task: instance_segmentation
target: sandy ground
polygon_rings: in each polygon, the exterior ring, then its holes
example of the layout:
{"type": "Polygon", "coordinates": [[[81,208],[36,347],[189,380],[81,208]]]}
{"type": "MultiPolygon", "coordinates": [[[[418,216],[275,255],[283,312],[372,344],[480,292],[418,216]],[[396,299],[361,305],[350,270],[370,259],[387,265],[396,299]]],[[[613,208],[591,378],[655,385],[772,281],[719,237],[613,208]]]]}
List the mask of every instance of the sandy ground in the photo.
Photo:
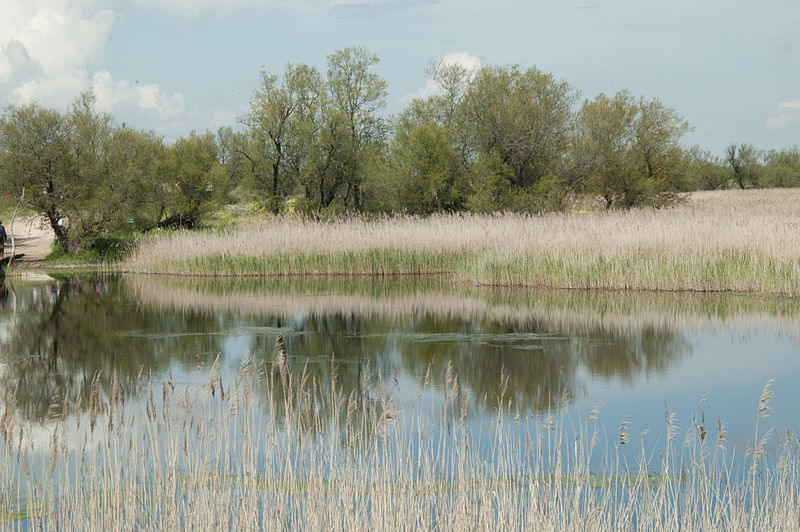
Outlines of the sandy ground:
{"type": "Polygon", "coordinates": [[[4,223],[8,237],[5,246],[5,256],[10,256],[12,249],[12,234],[14,239],[15,247],[14,254],[25,254],[19,261],[23,262],[38,261],[44,259],[51,251],[51,245],[54,240],[54,236],[52,231],[48,226],[43,226],[40,220],[36,218],[21,218],[14,221],[13,228],[9,220],[4,223]]]}

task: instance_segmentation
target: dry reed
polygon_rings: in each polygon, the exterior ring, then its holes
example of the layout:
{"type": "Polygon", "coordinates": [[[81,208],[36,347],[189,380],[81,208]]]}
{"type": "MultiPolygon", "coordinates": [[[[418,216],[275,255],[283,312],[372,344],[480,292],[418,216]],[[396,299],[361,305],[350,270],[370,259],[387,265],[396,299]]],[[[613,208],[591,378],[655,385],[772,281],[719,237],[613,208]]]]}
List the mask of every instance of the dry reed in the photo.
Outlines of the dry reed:
{"type": "Polygon", "coordinates": [[[473,321],[480,320],[520,327],[537,325],[551,331],[570,333],[595,333],[627,335],[645,330],[680,330],[685,331],[733,329],[742,334],[766,330],[794,331],[800,341],[800,311],[794,299],[765,299],[724,294],[674,294],[630,292],[535,291],[457,287],[448,283],[405,280],[375,281],[335,279],[299,279],[247,282],[231,280],[190,280],[136,275],[123,277],[123,282],[136,300],[167,312],[195,312],[241,316],[269,315],[290,318],[299,314],[324,315],[352,315],[364,318],[396,318],[420,314],[473,321]]]}
{"type": "Polygon", "coordinates": [[[485,215],[439,215],[428,218],[398,216],[373,220],[353,218],[323,223],[291,217],[267,218],[219,232],[182,232],[145,239],[122,268],[128,272],[240,276],[263,275],[367,275],[445,273],[478,283],[581,289],[589,288],[752,292],[800,296],[800,239],[796,238],[800,227],[800,191],[784,190],[728,191],[690,194],[683,204],[669,209],[571,213],[528,216],[509,214],[485,215]]]}
{"type": "Polygon", "coordinates": [[[188,260],[199,256],[219,254],[250,256],[279,252],[328,252],[361,250],[385,247],[406,250],[454,251],[495,249],[500,251],[572,254],[604,254],[610,256],[705,256],[731,250],[747,251],[754,248],[774,258],[800,258],[800,242],[796,236],[800,218],[800,191],[791,189],[774,190],[704,192],[691,194],[685,203],[670,209],[593,212],[528,216],[508,214],[488,215],[437,215],[427,218],[401,216],[372,220],[353,218],[327,223],[291,217],[278,217],[252,221],[231,231],[217,232],[223,238],[210,238],[208,233],[188,232],[176,233],[155,240],[139,250],[129,264],[147,264],[152,260],[188,260]]]}
{"type": "MultiPolygon", "coordinates": [[[[0,529],[143,530],[190,529],[274,530],[292,528],[338,530],[788,530],[800,527],[797,441],[789,432],[775,448],[776,460],[768,460],[769,441],[757,432],[748,464],[753,474],[740,474],[733,455],[719,445],[708,449],[704,420],[689,428],[681,446],[676,418],[667,411],[664,446],[660,449],[637,449],[626,417],[613,441],[603,441],[597,407],[581,422],[564,406],[559,414],[542,419],[519,411],[507,400],[508,380],[504,378],[495,398],[498,413],[475,426],[465,416],[470,400],[465,400],[457,375],[449,367],[438,413],[432,413],[425,388],[412,398],[403,398],[401,391],[365,370],[360,389],[345,398],[334,377],[326,391],[305,371],[284,377],[246,358],[236,373],[225,379],[217,359],[205,385],[140,381],[136,395],[114,384],[106,391],[93,384],[89,413],[68,415],[68,406],[54,401],[52,421],[41,427],[17,418],[12,394],[7,397],[0,427],[0,529]],[[273,393],[283,396],[283,402],[272,401],[273,393]]],[[[757,407],[757,419],[762,423],[772,397],[767,385],[757,407]]],[[[725,441],[721,424],[717,441],[725,441]]]]}

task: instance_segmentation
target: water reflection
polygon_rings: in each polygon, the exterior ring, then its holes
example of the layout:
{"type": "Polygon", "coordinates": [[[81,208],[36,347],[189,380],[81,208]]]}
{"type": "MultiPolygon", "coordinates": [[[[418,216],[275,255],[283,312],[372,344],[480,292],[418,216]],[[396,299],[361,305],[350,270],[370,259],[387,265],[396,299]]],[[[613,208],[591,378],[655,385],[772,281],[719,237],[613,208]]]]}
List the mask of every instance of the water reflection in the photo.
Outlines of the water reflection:
{"type": "MultiPolygon", "coordinates": [[[[561,396],[580,397],[589,381],[611,381],[624,384],[662,376],[692,353],[691,330],[719,327],[740,320],[746,324],[770,322],[782,330],[795,330],[798,313],[792,300],[767,301],[729,296],[680,297],[673,295],[554,293],[477,290],[430,279],[410,281],[294,280],[246,282],[182,281],[136,277],[119,279],[98,277],[54,280],[43,283],[21,283],[0,293],[0,392],[14,393],[22,415],[31,420],[44,420],[54,400],[74,406],[86,405],[93,377],[107,389],[115,375],[127,393],[136,393],[141,374],[163,378],[173,373],[184,379],[206,381],[210,363],[220,353],[233,364],[247,354],[270,368],[278,334],[285,343],[286,361],[293,375],[303,374],[322,396],[330,395],[333,372],[338,392],[345,396],[363,397],[365,378],[394,384],[413,396],[426,381],[439,390],[454,382],[472,401],[472,410],[501,396],[513,398],[517,408],[540,412],[557,407],[561,396]]],[[[265,404],[280,411],[284,393],[265,397],[265,404]]]]}
{"type": "Polygon", "coordinates": [[[42,420],[54,403],[85,408],[92,380],[96,376],[101,386],[107,390],[115,375],[127,393],[136,393],[136,382],[141,374],[164,374],[173,362],[188,367],[195,363],[195,359],[213,357],[219,352],[220,332],[227,328],[225,322],[203,314],[165,313],[138,304],[121,283],[107,280],[67,278],[63,280],[31,285],[24,284],[14,289],[14,311],[9,315],[8,308],[3,309],[4,329],[0,346],[3,368],[0,372],[0,389],[7,393],[14,391],[19,408],[27,419],[42,420]]]}

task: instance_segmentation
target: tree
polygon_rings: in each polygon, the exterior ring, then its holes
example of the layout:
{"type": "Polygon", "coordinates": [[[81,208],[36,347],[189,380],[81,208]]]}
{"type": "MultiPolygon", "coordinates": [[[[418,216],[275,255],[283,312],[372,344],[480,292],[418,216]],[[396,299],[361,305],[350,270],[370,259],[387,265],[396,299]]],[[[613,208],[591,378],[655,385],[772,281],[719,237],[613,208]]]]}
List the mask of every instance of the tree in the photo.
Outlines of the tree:
{"type": "Polygon", "coordinates": [[[674,189],[679,187],[680,171],[683,160],[683,150],[680,144],[680,140],[690,129],[688,122],[681,117],[675,110],[667,107],[658,99],[646,100],[640,96],[637,106],[637,116],[635,122],[635,140],[633,148],[640,164],[643,165],[643,176],[646,181],[656,179],[662,181],[666,187],[674,189]]]}
{"type": "MultiPolygon", "coordinates": [[[[52,229],[62,249],[69,253],[80,251],[92,243],[96,237],[115,230],[128,228],[125,218],[137,218],[137,229],[144,230],[169,221],[168,217],[175,213],[176,194],[166,184],[181,167],[174,164],[174,155],[154,133],[114,125],[111,117],[94,111],[94,97],[86,92],[76,100],[66,113],[44,108],[36,103],[8,107],[0,119],[0,175],[5,188],[20,193],[24,187],[26,203],[42,215],[52,229]]],[[[199,210],[193,207],[189,212],[194,224],[199,210]]]]}
{"type": "Polygon", "coordinates": [[[800,186],[800,150],[796,145],[793,149],[771,150],[764,157],[763,180],[764,186],[777,187],[793,187],[800,186]]]}
{"type": "Polygon", "coordinates": [[[392,137],[389,148],[389,167],[386,172],[391,182],[384,193],[394,196],[389,210],[400,210],[413,213],[429,213],[442,210],[453,211],[464,209],[469,192],[467,175],[474,162],[473,150],[469,146],[463,103],[463,98],[477,70],[440,60],[429,67],[428,75],[437,85],[440,92],[423,98],[415,98],[392,122],[392,137]]]}
{"type": "Polygon", "coordinates": [[[450,141],[450,132],[437,124],[419,124],[406,134],[396,134],[392,146],[392,165],[400,174],[397,190],[399,197],[399,207],[413,214],[429,214],[434,212],[459,210],[463,207],[466,194],[465,185],[456,153],[450,141]]]}
{"type": "Polygon", "coordinates": [[[521,69],[517,66],[507,67],[492,67],[486,66],[477,71],[468,85],[461,103],[464,123],[474,155],[490,159],[507,167],[509,186],[525,188],[534,185],[544,176],[560,169],[569,140],[571,109],[575,94],[566,82],[556,80],[553,76],[535,68],[521,69]]]}
{"type": "Polygon", "coordinates": [[[189,136],[179,138],[166,152],[162,160],[161,172],[169,181],[162,183],[162,194],[163,200],[158,223],[158,227],[174,227],[193,228],[215,207],[220,204],[226,193],[227,176],[224,168],[220,163],[219,147],[213,134],[208,132],[202,135],[192,132],[189,136]]]}
{"type": "Polygon", "coordinates": [[[113,202],[103,202],[103,198],[111,195],[107,151],[107,142],[112,130],[110,116],[97,114],[93,109],[94,97],[86,92],[76,100],[68,113],[44,108],[36,103],[7,107],[0,120],[0,172],[6,188],[20,194],[24,188],[26,202],[30,207],[42,214],[51,227],[62,248],[68,252],[79,250],[81,237],[94,235],[106,229],[114,215],[113,202]]]}
{"type": "Polygon", "coordinates": [[[364,163],[370,152],[381,150],[384,134],[384,123],[377,113],[380,108],[384,106],[387,93],[387,83],[377,74],[371,70],[379,61],[377,55],[370,53],[363,47],[347,47],[328,56],[328,89],[333,112],[328,114],[329,118],[335,121],[342,120],[346,127],[346,158],[340,161],[346,182],[347,189],[344,199],[345,209],[352,205],[355,210],[360,210],[362,206],[361,198],[365,167],[364,163]]]}
{"type": "Polygon", "coordinates": [[[435,94],[423,100],[417,99],[411,103],[411,108],[416,103],[427,103],[427,109],[426,120],[432,120],[445,127],[455,130],[455,125],[463,123],[464,115],[462,107],[462,103],[467,92],[478,71],[457,63],[448,63],[441,59],[429,66],[428,75],[440,89],[441,94],[435,94]]]}
{"type": "Polygon", "coordinates": [[[250,136],[250,149],[243,152],[250,161],[257,186],[267,194],[270,211],[279,213],[282,197],[282,192],[292,188],[286,170],[296,177],[302,160],[304,123],[315,112],[322,94],[322,81],[316,69],[307,65],[295,65],[289,64],[280,83],[277,76],[262,71],[260,88],[251,100],[251,109],[243,119],[250,136]]]}
{"type": "Polygon", "coordinates": [[[69,167],[69,126],[64,116],[57,111],[43,108],[37,104],[33,103],[21,107],[9,106],[0,120],[0,162],[4,184],[3,189],[20,195],[24,188],[26,195],[26,203],[36,210],[44,214],[59,240],[63,242],[67,241],[67,228],[58,223],[66,211],[66,201],[61,192],[65,179],[64,175],[69,167]]]}
{"type": "Polygon", "coordinates": [[[750,188],[758,188],[761,168],[760,158],[761,154],[753,145],[744,143],[736,145],[735,143],[728,146],[726,150],[726,162],[732,173],[732,177],[735,182],[741,189],[750,188]]]}
{"type": "MultiPolygon", "coordinates": [[[[431,66],[429,74],[439,87],[437,94],[413,101],[394,121],[394,135],[391,145],[392,163],[401,170],[398,187],[400,191],[414,190],[413,205],[401,201],[406,208],[430,210],[434,204],[446,210],[465,208],[481,211],[492,211],[500,209],[538,211],[558,204],[551,198],[564,196],[553,189],[564,186],[563,180],[554,177],[561,174],[566,162],[565,153],[570,138],[571,106],[576,94],[567,84],[534,68],[524,70],[517,67],[484,67],[476,70],[440,61],[431,66]],[[438,157],[448,157],[448,163],[439,160],[438,185],[433,187],[437,201],[420,203],[421,186],[426,182],[425,174],[429,175],[433,143],[439,144],[438,157]],[[427,158],[429,168],[423,172],[421,161],[413,161],[414,157],[427,158]],[[549,197],[544,202],[537,197],[543,193],[549,197]],[[448,147],[445,151],[442,140],[446,140],[448,147]],[[440,172],[446,166],[447,174],[440,172]]],[[[431,183],[426,186],[431,195],[431,183]]]]}
{"type": "Polygon", "coordinates": [[[603,197],[606,208],[617,207],[627,208],[644,205],[658,206],[668,204],[676,199],[675,193],[680,187],[680,178],[684,155],[678,143],[690,126],[673,111],[657,100],[646,101],[643,97],[636,101],[627,91],[620,91],[612,97],[602,94],[590,101],[585,101],[576,118],[576,135],[573,146],[573,159],[576,173],[585,187],[603,197]]]}
{"type": "Polygon", "coordinates": [[[231,192],[237,189],[248,177],[252,177],[251,170],[251,166],[245,154],[245,148],[247,144],[247,132],[235,131],[230,127],[222,127],[217,132],[217,142],[219,150],[219,162],[225,170],[226,178],[226,189],[231,192]]]}
{"type": "Polygon", "coordinates": [[[129,229],[126,219],[132,218],[136,220],[136,228],[143,231],[156,227],[161,218],[166,202],[163,189],[164,165],[167,149],[162,138],[153,132],[137,130],[123,126],[114,129],[106,141],[105,155],[106,175],[109,185],[102,197],[97,198],[98,207],[110,210],[108,229],[129,229]]]}
{"type": "Polygon", "coordinates": [[[351,156],[349,130],[343,115],[331,106],[326,104],[322,108],[317,119],[309,123],[307,154],[302,166],[301,179],[310,209],[318,215],[332,206],[337,197],[345,201],[345,196],[342,192],[348,180],[348,169],[347,162],[351,156]]]}
{"type": "Polygon", "coordinates": [[[715,190],[725,188],[729,185],[730,180],[730,176],[722,160],[712,155],[709,151],[705,151],[698,147],[694,146],[686,152],[687,161],[686,184],[686,190],[715,190]]]}

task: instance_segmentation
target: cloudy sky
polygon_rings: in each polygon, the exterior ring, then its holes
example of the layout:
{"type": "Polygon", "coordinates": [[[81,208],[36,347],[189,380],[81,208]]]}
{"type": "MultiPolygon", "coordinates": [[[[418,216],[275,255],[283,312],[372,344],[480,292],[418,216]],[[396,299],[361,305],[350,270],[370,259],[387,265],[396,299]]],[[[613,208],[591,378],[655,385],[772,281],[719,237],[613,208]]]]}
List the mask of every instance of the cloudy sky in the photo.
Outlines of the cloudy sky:
{"type": "Polygon", "coordinates": [[[428,62],[443,57],[470,64],[535,66],[569,82],[585,98],[624,89],[649,98],[656,97],[680,112],[695,128],[684,140],[720,154],[730,142],[751,142],[764,149],[800,145],[800,3],[796,0],[672,0],[656,2],[645,0],[165,0],[0,0],[0,103],[4,105],[36,100],[48,106],[63,108],[81,92],[93,87],[100,108],[134,127],[152,129],[170,139],[186,133],[236,124],[257,84],[260,69],[280,73],[287,62],[306,62],[324,69],[327,54],[347,45],[363,45],[380,56],[379,72],[391,85],[386,114],[399,111],[412,95],[431,89],[425,74],[428,62]]]}

